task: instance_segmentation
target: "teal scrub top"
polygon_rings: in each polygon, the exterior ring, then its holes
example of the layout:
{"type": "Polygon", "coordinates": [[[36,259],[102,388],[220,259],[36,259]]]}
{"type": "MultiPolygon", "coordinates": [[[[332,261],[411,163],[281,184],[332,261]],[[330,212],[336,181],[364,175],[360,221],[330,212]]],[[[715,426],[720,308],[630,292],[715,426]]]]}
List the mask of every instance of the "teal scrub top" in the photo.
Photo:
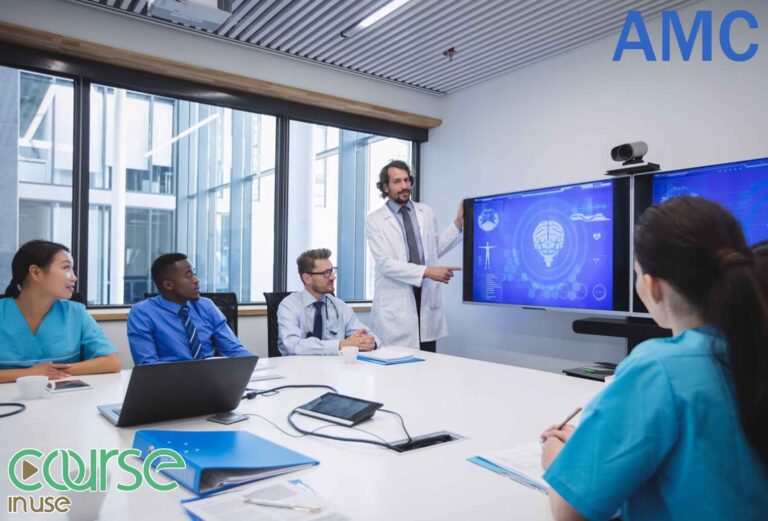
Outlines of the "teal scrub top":
{"type": "Polygon", "coordinates": [[[709,520],[737,519],[741,521],[763,519],[768,515],[768,474],[740,427],[731,373],[721,361],[727,358],[726,345],[713,328],[704,327],[684,331],[676,337],[650,340],[640,345],[618,367],[615,380],[587,405],[580,424],[545,474],[544,479],[574,508],[589,519],[608,519],[621,507],[624,521],[684,519],[709,520]]]}
{"type": "Polygon", "coordinates": [[[0,369],[9,369],[30,367],[43,362],[64,363],[72,363],[110,354],[117,351],[82,304],[64,300],[55,301],[34,335],[13,298],[2,298],[0,302],[0,369]]]}

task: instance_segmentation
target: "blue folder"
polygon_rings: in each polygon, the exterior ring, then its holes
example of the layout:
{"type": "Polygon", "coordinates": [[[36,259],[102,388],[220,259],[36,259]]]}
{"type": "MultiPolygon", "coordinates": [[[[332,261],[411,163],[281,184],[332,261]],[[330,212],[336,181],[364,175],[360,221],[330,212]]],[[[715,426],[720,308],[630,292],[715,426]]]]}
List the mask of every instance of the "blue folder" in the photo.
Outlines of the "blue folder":
{"type": "Polygon", "coordinates": [[[383,360],[371,358],[367,357],[363,355],[358,355],[357,360],[363,361],[372,363],[380,365],[394,365],[411,363],[418,362],[422,362],[426,360],[421,358],[415,357],[411,357],[403,359],[393,360],[383,360]]]}
{"type": "Polygon", "coordinates": [[[466,459],[468,461],[493,472],[504,476],[528,487],[548,495],[548,489],[520,474],[498,465],[480,456],[475,456],[466,459]]]}
{"type": "Polygon", "coordinates": [[[184,459],[187,465],[185,469],[162,469],[161,472],[196,494],[203,495],[219,491],[246,483],[317,465],[318,461],[250,433],[241,431],[180,431],[140,430],[135,433],[133,447],[142,451],[142,459],[152,450],[168,447],[178,452],[184,459]]]}

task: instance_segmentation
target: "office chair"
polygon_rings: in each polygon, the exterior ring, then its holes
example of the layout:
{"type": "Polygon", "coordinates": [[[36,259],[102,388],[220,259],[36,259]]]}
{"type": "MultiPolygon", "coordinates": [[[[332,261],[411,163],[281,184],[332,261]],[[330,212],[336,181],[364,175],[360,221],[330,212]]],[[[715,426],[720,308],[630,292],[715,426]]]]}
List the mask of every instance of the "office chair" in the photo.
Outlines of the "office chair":
{"type": "MultiPolygon", "coordinates": [[[[235,292],[221,292],[205,293],[201,292],[200,296],[210,299],[224,315],[228,325],[235,335],[238,336],[238,301],[235,292]]],[[[159,295],[156,293],[145,293],[144,297],[149,298],[159,295]]]]}
{"type": "Polygon", "coordinates": [[[283,299],[293,292],[264,292],[267,308],[268,330],[268,357],[277,357],[281,356],[278,346],[278,330],[277,313],[279,306],[283,299]]]}

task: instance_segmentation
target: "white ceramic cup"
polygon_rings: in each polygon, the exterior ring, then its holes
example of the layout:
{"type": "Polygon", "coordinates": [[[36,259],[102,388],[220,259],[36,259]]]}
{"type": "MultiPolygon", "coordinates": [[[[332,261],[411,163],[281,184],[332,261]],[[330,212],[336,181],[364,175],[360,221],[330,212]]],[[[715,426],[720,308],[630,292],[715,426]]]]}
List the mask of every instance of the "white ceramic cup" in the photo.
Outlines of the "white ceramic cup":
{"type": "Polygon", "coordinates": [[[20,397],[23,400],[28,400],[44,398],[55,386],[54,382],[49,382],[48,377],[43,375],[32,375],[18,378],[16,381],[20,397]]]}
{"type": "Polygon", "coordinates": [[[343,359],[345,364],[351,364],[356,363],[359,352],[359,348],[356,346],[344,346],[339,351],[339,356],[343,359]]]}
{"type": "MultiPolygon", "coordinates": [[[[64,494],[71,500],[71,504],[69,508],[68,517],[69,521],[94,521],[98,519],[100,514],[101,509],[110,487],[111,481],[111,476],[109,472],[107,475],[107,491],[68,491],[64,494]]],[[[77,470],[74,470],[69,473],[73,481],[77,477],[77,470]]]]}

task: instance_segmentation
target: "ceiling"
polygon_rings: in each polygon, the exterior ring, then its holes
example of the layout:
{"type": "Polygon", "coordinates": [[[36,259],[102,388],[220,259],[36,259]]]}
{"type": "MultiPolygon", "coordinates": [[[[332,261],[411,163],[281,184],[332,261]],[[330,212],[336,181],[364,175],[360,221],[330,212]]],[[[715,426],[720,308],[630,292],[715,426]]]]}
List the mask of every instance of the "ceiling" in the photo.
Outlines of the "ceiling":
{"type": "Polygon", "coordinates": [[[80,3],[260,49],[362,74],[439,95],[451,93],[620,31],[628,10],[641,10],[646,21],[659,15],[661,11],[676,9],[697,0],[412,0],[375,24],[347,38],[340,37],[342,32],[354,26],[390,0],[232,0],[232,15],[213,32],[156,19],[147,15],[148,0],[72,0],[80,3]],[[456,49],[452,60],[444,54],[450,48],[456,49]]]}

